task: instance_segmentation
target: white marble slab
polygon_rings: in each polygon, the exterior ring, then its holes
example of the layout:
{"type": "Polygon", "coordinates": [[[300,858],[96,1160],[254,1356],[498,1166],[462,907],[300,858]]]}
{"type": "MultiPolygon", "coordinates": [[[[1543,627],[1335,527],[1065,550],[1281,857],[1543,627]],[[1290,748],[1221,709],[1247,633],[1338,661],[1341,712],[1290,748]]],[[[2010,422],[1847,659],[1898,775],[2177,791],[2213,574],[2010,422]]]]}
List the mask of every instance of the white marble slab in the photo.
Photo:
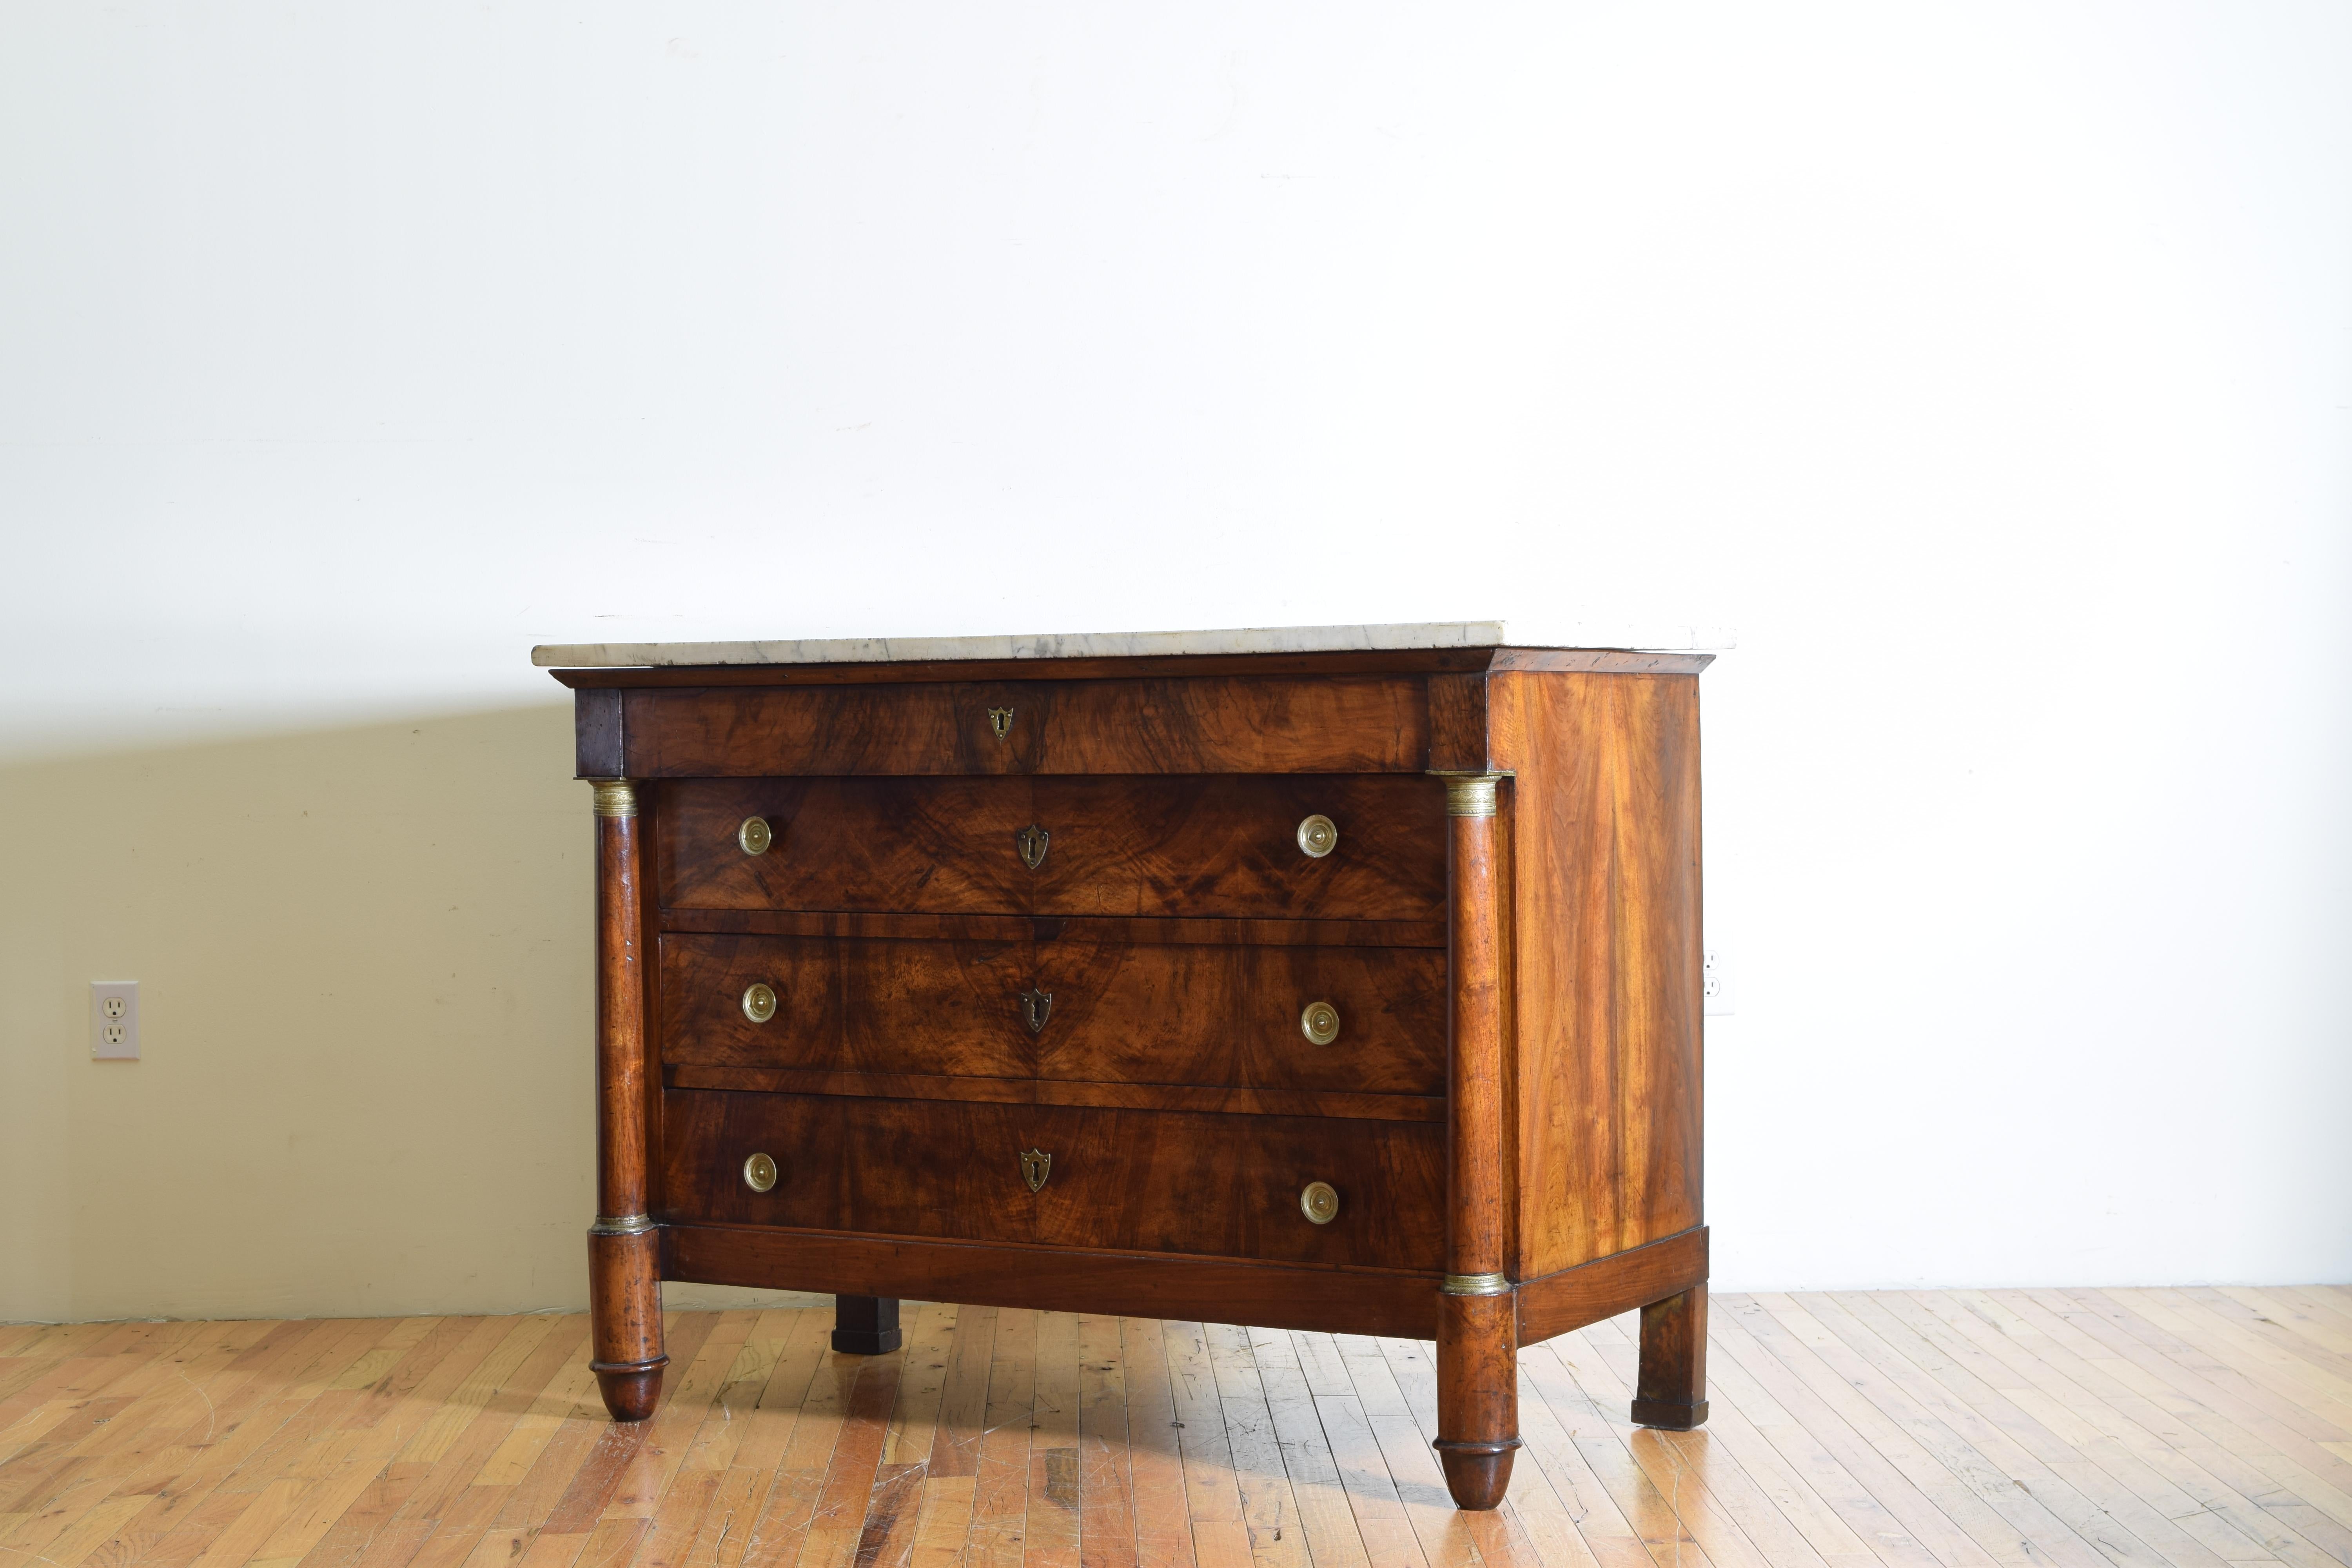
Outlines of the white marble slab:
{"type": "Polygon", "coordinates": [[[1497,620],[1452,623],[1015,636],[541,645],[531,651],[535,666],[569,668],[1029,659],[1469,648],[1498,647],[1686,652],[1726,650],[1737,645],[1729,634],[1707,629],[1612,626],[1581,623],[1507,623],[1497,620]]]}

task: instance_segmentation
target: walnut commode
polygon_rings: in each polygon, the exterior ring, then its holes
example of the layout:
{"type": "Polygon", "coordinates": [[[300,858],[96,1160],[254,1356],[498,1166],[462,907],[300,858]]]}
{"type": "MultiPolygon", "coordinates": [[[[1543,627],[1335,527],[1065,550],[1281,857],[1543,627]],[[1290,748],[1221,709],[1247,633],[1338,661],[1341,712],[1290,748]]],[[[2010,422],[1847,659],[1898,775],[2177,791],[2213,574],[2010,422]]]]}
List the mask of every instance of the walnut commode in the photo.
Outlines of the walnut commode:
{"type": "Polygon", "coordinates": [[[880,659],[821,646],[661,648],[539,650],[575,694],[579,774],[593,782],[597,837],[599,1213],[589,1233],[594,1370],[615,1418],[643,1419],[659,1398],[662,1279],[835,1292],[838,1351],[895,1349],[899,1298],[1434,1339],[1442,1465],[1459,1505],[1498,1503],[1517,1449],[1516,1349],[1634,1307],[1643,1309],[1636,1422],[1682,1429],[1703,1422],[1707,1245],[1701,1212],[1698,655],[1535,647],[1444,628],[1352,628],[1353,651],[1297,651],[880,659]]]}

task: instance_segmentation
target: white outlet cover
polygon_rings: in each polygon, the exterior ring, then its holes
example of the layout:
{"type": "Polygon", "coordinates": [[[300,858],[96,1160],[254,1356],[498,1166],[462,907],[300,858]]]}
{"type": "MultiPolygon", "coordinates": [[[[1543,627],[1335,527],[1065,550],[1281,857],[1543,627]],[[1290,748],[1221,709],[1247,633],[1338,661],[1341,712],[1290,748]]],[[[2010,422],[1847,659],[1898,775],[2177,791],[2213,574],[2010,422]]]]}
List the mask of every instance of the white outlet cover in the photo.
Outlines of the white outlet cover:
{"type": "Polygon", "coordinates": [[[1731,1015],[1737,1011],[1737,993],[1734,970],[1727,952],[1722,948],[1710,946],[1704,950],[1703,969],[1704,1014],[1709,1016],[1731,1015]]]}
{"type": "Polygon", "coordinates": [[[91,982],[90,986],[90,1044],[92,1059],[140,1059],[138,983],[133,981],[91,982]]]}

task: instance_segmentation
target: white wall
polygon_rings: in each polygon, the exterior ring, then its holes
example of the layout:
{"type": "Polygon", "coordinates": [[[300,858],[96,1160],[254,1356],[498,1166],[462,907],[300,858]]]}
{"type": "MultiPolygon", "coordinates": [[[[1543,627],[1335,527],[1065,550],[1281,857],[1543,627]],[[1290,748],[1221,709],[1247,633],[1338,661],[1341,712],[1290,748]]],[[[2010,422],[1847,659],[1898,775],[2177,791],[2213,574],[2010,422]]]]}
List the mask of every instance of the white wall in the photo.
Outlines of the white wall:
{"type": "MultiPolygon", "coordinates": [[[[1442,6],[78,5],[36,0],[0,17],[0,734],[26,799],[61,800],[101,757],[509,709],[551,696],[525,657],[535,640],[1087,629],[1570,614],[1594,625],[1736,626],[1740,646],[1706,676],[1710,929],[1738,959],[1741,1011],[1710,1028],[1710,1212],[1726,1286],[2352,1278],[2352,1030],[2346,1023],[2352,552],[2352,12],[2340,4],[1442,6]]],[[[100,1225],[110,1201],[46,1106],[85,1090],[79,970],[173,960],[96,923],[42,946],[72,856],[16,854],[0,897],[26,939],[0,1014],[16,1182],[100,1225]]],[[[480,835],[513,803],[487,785],[443,803],[480,835]]],[[[537,917],[564,942],[586,926],[558,900],[537,917]]],[[[150,1047],[235,1056],[227,1035],[150,1047]]]]}

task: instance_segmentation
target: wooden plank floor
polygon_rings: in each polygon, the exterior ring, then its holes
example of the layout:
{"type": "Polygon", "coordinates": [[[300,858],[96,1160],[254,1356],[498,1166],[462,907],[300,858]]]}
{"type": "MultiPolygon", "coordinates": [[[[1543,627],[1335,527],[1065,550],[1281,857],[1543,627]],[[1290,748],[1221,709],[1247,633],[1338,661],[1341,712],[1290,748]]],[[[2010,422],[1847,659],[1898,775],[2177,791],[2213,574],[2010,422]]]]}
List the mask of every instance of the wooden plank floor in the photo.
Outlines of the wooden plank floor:
{"type": "Polygon", "coordinates": [[[1434,1375],[1425,1343],[908,1303],[905,1351],[866,1360],[828,1352],[829,1309],[673,1314],[671,1384],[655,1419],[630,1428],[602,1418],[579,1316],[0,1327],[0,1563],[211,1568],[249,1563],[322,1568],[599,1568],[631,1563],[736,1568],[1448,1568],[1487,1562],[1538,1568],[1982,1568],[2000,1565],[2352,1568],[2352,1288],[1725,1295],[1715,1301],[1710,1426],[1687,1435],[1641,1431],[1624,1419],[1636,1349],[1624,1318],[1525,1352],[1522,1453],[1507,1508],[1483,1516],[1451,1510],[1433,1455],[1434,1375]]]}

